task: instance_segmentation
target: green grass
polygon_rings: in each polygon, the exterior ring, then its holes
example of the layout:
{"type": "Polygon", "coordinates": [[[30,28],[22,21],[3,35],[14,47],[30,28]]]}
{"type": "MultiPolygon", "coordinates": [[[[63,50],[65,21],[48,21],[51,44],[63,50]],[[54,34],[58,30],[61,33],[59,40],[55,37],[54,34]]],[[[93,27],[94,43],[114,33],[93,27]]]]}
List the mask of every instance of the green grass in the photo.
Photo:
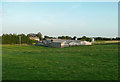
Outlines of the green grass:
{"type": "Polygon", "coordinates": [[[3,73],[3,80],[117,80],[118,78],[118,45],[116,44],[108,44],[104,45],[100,45],[82,46],[78,46],[62,48],[53,48],[37,46],[29,46],[25,45],[21,47],[20,47],[17,45],[3,45],[2,47],[3,53],[2,57],[3,63],[2,71],[3,69],[2,75],[3,73]]]}

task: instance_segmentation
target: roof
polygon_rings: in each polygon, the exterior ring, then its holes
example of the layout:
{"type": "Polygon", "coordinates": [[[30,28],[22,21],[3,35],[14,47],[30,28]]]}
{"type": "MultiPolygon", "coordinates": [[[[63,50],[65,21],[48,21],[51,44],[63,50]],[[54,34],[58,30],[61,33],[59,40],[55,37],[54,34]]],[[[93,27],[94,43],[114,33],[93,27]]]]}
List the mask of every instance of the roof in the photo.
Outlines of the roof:
{"type": "Polygon", "coordinates": [[[29,37],[30,39],[34,39],[35,40],[40,38],[37,37],[29,37]]]}
{"type": "Polygon", "coordinates": [[[53,40],[53,42],[63,43],[64,41],[64,43],[77,42],[82,42],[79,40],[72,40],[60,39],[47,39],[45,40],[49,41],[53,40]]]}

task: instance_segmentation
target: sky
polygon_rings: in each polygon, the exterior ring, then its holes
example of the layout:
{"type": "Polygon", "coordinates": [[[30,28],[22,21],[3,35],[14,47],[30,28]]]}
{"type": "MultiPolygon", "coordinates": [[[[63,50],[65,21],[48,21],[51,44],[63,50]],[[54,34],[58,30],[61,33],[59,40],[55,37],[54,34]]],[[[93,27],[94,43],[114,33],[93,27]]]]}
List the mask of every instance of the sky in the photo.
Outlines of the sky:
{"type": "Polygon", "coordinates": [[[7,2],[118,2],[120,0],[2,0],[0,1],[7,2]]]}
{"type": "Polygon", "coordinates": [[[63,36],[61,35],[70,36],[75,36],[79,37],[84,36],[95,37],[93,36],[112,37],[117,37],[118,35],[118,3],[116,2],[3,2],[2,5],[2,29],[2,33],[14,33],[18,34],[23,33],[27,34],[30,33],[36,33],[40,32],[44,35],[53,36],[53,37],[58,36],[63,36]]]}

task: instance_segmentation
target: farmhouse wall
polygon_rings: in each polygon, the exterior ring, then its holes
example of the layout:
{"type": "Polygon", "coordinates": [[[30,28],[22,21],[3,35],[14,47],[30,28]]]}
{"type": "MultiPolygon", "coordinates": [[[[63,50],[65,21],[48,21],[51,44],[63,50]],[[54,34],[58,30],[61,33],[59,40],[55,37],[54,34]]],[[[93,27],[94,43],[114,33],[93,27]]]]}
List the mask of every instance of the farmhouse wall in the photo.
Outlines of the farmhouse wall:
{"type": "Polygon", "coordinates": [[[65,47],[69,47],[69,44],[61,43],[61,48],[65,47]]]}
{"type": "Polygon", "coordinates": [[[55,42],[51,42],[53,43],[49,44],[50,47],[54,47],[59,48],[61,47],[61,43],[55,42]]]}

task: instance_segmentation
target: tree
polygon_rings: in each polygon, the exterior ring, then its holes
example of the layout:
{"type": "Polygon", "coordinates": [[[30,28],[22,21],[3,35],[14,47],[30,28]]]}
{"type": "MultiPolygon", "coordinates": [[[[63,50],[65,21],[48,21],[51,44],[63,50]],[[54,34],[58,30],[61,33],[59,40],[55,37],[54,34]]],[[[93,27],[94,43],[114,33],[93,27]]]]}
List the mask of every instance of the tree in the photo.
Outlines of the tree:
{"type": "Polygon", "coordinates": [[[71,39],[71,37],[70,36],[66,36],[66,39],[71,39]]]}
{"type": "Polygon", "coordinates": [[[120,37],[116,37],[116,40],[120,40],[120,37]]]}
{"type": "Polygon", "coordinates": [[[77,37],[75,36],[74,35],[73,40],[76,40],[77,37]]]}
{"type": "Polygon", "coordinates": [[[81,40],[83,38],[77,38],[77,40],[81,40]]]}
{"type": "Polygon", "coordinates": [[[40,32],[37,34],[37,38],[38,36],[40,40],[43,40],[42,34],[40,32]]]}
{"type": "Polygon", "coordinates": [[[86,41],[90,41],[91,43],[91,38],[87,37],[86,36],[86,41]]]}
{"type": "Polygon", "coordinates": [[[34,41],[30,39],[29,40],[29,36],[27,36],[24,34],[18,34],[20,35],[12,34],[3,34],[2,37],[2,44],[19,44],[19,36],[21,36],[21,42],[27,44],[31,44],[35,42],[36,41],[34,41]]]}
{"type": "Polygon", "coordinates": [[[44,36],[44,38],[49,38],[49,36],[44,36]]]}
{"type": "Polygon", "coordinates": [[[81,38],[86,40],[86,38],[88,37],[84,36],[81,38]]]}
{"type": "Polygon", "coordinates": [[[2,36],[0,36],[0,44],[2,44],[2,36]]]}
{"type": "Polygon", "coordinates": [[[62,36],[61,39],[66,39],[66,37],[64,36],[62,36]]]}
{"type": "Polygon", "coordinates": [[[85,39],[81,39],[81,41],[85,41],[85,39]]]}

